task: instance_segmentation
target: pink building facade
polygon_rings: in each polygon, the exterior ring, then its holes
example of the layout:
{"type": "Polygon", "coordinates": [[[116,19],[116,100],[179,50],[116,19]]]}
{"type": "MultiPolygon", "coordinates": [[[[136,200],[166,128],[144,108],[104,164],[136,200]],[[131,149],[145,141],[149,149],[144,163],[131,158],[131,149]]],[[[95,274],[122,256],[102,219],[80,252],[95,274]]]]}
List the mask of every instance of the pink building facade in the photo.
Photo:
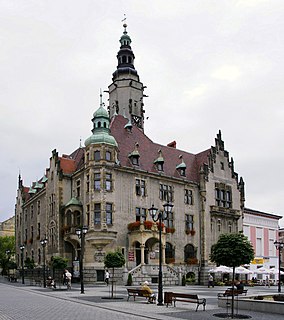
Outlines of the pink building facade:
{"type": "Polygon", "coordinates": [[[279,239],[279,220],[283,217],[280,216],[246,208],[244,210],[243,229],[244,235],[246,235],[253,245],[255,252],[255,257],[253,261],[249,264],[249,269],[254,272],[252,275],[261,281],[265,279],[268,275],[272,282],[276,282],[279,279],[277,274],[258,273],[258,269],[263,267],[267,269],[278,268],[279,261],[278,260],[278,250],[275,249],[274,241],[279,239]]]}

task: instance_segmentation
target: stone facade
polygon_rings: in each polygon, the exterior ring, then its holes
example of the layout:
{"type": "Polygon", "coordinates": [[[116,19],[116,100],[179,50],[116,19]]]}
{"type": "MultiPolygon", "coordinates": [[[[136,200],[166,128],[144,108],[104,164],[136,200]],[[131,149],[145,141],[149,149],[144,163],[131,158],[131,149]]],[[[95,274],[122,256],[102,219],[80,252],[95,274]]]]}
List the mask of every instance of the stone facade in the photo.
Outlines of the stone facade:
{"type": "MultiPolygon", "coordinates": [[[[216,242],[221,233],[241,231],[244,205],[244,182],[234,170],[234,162],[224,147],[221,132],[218,133],[213,146],[197,155],[176,148],[175,141],[166,146],[155,143],[144,134],[144,115],[143,93],[145,88],[140,81],[134,66],[134,56],[125,27],[118,56],[118,66],[113,75],[113,82],[109,87],[110,103],[107,113],[102,104],[94,114],[92,134],[85,142],[85,147],[81,147],[69,155],[59,156],[57,150],[53,151],[46,173],[40,180],[33,183],[30,188],[24,186],[21,176],[19,180],[16,207],[16,236],[17,246],[25,244],[25,257],[32,257],[38,265],[42,264],[43,249],[39,239],[47,238],[46,257],[47,262],[55,255],[67,257],[71,268],[75,266],[80,256],[80,240],[75,233],[76,227],[86,225],[88,229],[85,239],[84,266],[86,282],[103,281],[104,265],[104,257],[109,251],[119,250],[124,254],[126,261],[125,267],[117,271],[117,279],[125,283],[129,272],[132,276],[135,284],[145,280],[157,282],[159,255],[159,228],[163,228],[161,233],[164,282],[168,284],[181,284],[181,276],[193,272],[200,283],[205,283],[210,266],[209,255],[212,244],[216,242]],[[162,211],[166,201],[174,205],[172,214],[168,215],[162,226],[152,221],[148,209],[153,205],[162,211]]],[[[21,255],[18,249],[18,260],[21,255]]]]}
{"type": "Polygon", "coordinates": [[[15,234],[15,218],[14,216],[2,222],[0,222],[0,237],[5,236],[14,236],[15,234]]]}

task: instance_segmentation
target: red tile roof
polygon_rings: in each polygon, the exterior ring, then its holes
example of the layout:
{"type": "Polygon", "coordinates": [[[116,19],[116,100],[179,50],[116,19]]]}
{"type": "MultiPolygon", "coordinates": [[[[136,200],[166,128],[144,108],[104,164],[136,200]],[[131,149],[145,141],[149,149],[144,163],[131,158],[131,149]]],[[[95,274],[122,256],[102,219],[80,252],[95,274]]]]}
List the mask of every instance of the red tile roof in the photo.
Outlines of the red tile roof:
{"type": "Polygon", "coordinates": [[[62,170],[64,174],[71,174],[75,172],[76,170],[76,164],[75,160],[62,157],[59,157],[60,163],[60,167],[62,170]]]}
{"type": "Polygon", "coordinates": [[[129,121],[120,115],[116,115],[112,120],[110,128],[111,129],[111,133],[115,138],[118,144],[119,150],[118,158],[120,162],[121,166],[133,167],[128,156],[135,148],[136,143],[138,143],[138,151],[140,156],[139,161],[139,168],[146,171],[158,173],[158,171],[154,162],[159,156],[159,150],[161,150],[164,161],[164,169],[163,173],[167,176],[185,178],[188,180],[198,182],[199,180],[199,171],[200,167],[204,162],[208,164],[207,156],[210,151],[210,149],[196,155],[171,147],[158,144],[149,139],[140,129],[133,125],[131,132],[124,128],[125,124],[129,121]],[[182,177],[176,169],[176,166],[182,162],[180,157],[181,155],[186,166],[186,177],[182,177]]]}

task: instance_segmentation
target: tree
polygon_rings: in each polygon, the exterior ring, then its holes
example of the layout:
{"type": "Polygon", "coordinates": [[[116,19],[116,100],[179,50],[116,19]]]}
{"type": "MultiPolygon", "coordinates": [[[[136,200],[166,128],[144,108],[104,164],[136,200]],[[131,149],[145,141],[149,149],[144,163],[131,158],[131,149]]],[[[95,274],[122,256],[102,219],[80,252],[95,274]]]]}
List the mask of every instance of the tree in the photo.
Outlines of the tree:
{"type": "MultiPolygon", "coordinates": [[[[233,275],[232,290],[234,289],[235,273],[235,268],[241,265],[245,264],[249,264],[254,258],[254,250],[252,245],[248,238],[241,233],[235,233],[231,234],[221,234],[216,244],[212,245],[211,249],[210,260],[218,265],[224,265],[233,268],[233,275]]],[[[231,318],[234,318],[234,294],[232,294],[232,301],[231,318]]]]}
{"type": "MultiPolygon", "coordinates": [[[[121,268],[125,263],[125,259],[122,253],[121,253],[117,251],[115,252],[110,252],[105,256],[104,263],[106,268],[112,268],[112,277],[114,274],[114,269],[117,268],[121,268]]],[[[112,285],[111,292],[111,298],[113,298],[113,281],[111,281],[112,285]]]]}
{"type": "MultiPolygon", "coordinates": [[[[50,262],[50,266],[52,270],[53,278],[56,278],[55,273],[56,273],[55,270],[63,270],[67,268],[68,262],[68,260],[69,259],[58,256],[52,256],[50,262]]],[[[56,279],[59,280],[59,279],[60,278],[56,279]]]]}
{"type": "Polygon", "coordinates": [[[5,274],[7,274],[8,269],[14,264],[14,259],[13,259],[15,251],[15,237],[13,236],[3,236],[5,237],[0,237],[0,266],[2,269],[2,275],[5,274]]]}
{"type": "Polygon", "coordinates": [[[34,269],[35,265],[35,262],[32,258],[28,257],[27,257],[24,262],[25,267],[28,269],[34,269]]]}

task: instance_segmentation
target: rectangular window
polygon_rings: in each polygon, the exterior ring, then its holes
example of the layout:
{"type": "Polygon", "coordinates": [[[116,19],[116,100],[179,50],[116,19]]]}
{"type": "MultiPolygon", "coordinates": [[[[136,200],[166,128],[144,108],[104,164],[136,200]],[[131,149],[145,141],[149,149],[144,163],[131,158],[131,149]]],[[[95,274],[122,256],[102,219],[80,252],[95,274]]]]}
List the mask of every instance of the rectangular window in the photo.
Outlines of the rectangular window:
{"type": "Polygon", "coordinates": [[[39,241],[41,234],[41,232],[40,223],[38,223],[37,230],[37,237],[39,241]]]}
{"type": "Polygon", "coordinates": [[[232,198],[231,187],[227,186],[223,186],[223,187],[217,185],[216,183],[217,187],[215,187],[215,200],[216,206],[227,208],[231,208],[232,206],[232,198]]]}
{"type": "Polygon", "coordinates": [[[35,206],[31,205],[31,209],[30,210],[31,214],[31,218],[33,218],[34,211],[34,207],[35,206]]]}
{"type": "Polygon", "coordinates": [[[147,210],[144,208],[142,208],[136,207],[135,211],[136,215],[136,221],[140,221],[141,222],[146,221],[147,210]]]}
{"type": "Polygon", "coordinates": [[[168,212],[167,218],[168,219],[164,220],[165,227],[168,228],[173,228],[174,226],[173,216],[173,212],[169,213],[168,212]]]}
{"type": "Polygon", "coordinates": [[[167,201],[172,202],[173,200],[173,191],[172,186],[160,184],[160,199],[164,201],[167,201]]]}
{"type": "Polygon", "coordinates": [[[97,190],[101,190],[101,174],[99,173],[95,173],[94,178],[94,189],[97,190]]]}
{"type": "Polygon", "coordinates": [[[81,182],[82,181],[78,180],[76,182],[76,195],[78,199],[80,196],[81,182]]]}
{"type": "Polygon", "coordinates": [[[106,183],[105,181],[106,185],[106,189],[107,191],[111,191],[112,189],[112,174],[106,173],[106,183]]]}
{"type": "Polygon", "coordinates": [[[101,152],[97,150],[97,151],[94,152],[94,155],[95,161],[99,161],[101,158],[100,153],[101,152]]]}
{"type": "Polygon", "coordinates": [[[185,216],[185,226],[186,230],[189,230],[190,231],[194,230],[194,222],[193,215],[187,214],[185,216]]]}
{"type": "Polygon", "coordinates": [[[37,202],[37,214],[40,214],[41,208],[41,203],[39,199],[37,202]]]}
{"type": "Polygon", "coordinates": [[[110,151],[106,151],[106,155],[105,153],[106,157],[106,160],[109,161],[111,160],[111,152],[110,151]]]}
{"type": "Polygon", "coordinates": [[[136,195],[146,196],[145,181],[145,180],[136,179],[136,195]]]}
{"type": "Polygon", "coordinates": [[[106,203],[106,222],[109,226],[110,225],[113,223],[112,215],[113,207],[111,203],[106,203]]]}
{"type": "Polygon", "coordinates": [[[192,205],[193,203],[193,197],[192,190],[185,189],[184,200],[185,204],[187,204],[192,205]]]}
{"type": "Polygon", "coordinates": [[[95,203],[94,208],[94,224],[97,225],[101,223],[101,204],[99,203],[95,203]]]}
{"type": "Polygon", "coordinates": [[[86,192],[89,192],[90,190],[90,178],[89,174],[87,175],[86,176],[86,192]]]}

